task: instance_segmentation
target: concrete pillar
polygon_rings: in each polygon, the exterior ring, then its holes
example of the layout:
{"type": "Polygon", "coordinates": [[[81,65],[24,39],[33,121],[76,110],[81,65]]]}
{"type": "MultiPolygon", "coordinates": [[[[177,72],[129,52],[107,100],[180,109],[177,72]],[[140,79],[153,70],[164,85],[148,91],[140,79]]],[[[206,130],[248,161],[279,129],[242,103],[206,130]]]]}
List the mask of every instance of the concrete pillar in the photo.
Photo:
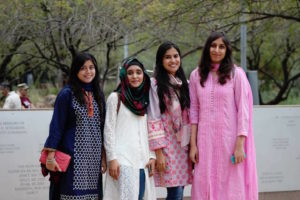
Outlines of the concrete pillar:
{"type": "Polygon", "coordinates": [[[248,70],[247,72],[247,76],[252,90],[253,98],[253,104],[255,105],[259,105],[259,100],[258,83],[258,78],[257,71],[255,70],[248,70]]]}

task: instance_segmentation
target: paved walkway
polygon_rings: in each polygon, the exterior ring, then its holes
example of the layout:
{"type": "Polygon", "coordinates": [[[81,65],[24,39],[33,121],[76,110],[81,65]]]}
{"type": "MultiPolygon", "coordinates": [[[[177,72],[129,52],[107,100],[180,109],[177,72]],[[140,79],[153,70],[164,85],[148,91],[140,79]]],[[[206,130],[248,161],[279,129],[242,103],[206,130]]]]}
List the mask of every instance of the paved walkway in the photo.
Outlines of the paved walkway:
{"type": "MultiPolygon", "coordinates": [[[[190,200],[192,198],[188,197],[186,197],[182,200],[190,200]]],[[[166,200],[162,198],[158,198],[160,199],[156,199],[159,200],[166,200]]]]}
{"type": "MultiPolygon", "coordinates": [[[[287,200],[285,199],[292,200],[299,200],[300,198],[300,190],[298,191],[280,192],[273,192],[263,193],[259,193],[259,200],[287,200]]],[[[185,197],[184,200],[189,200],[192,198],[188,197],[185,197]]],[[[163,198],[159,198],[158,200],[164,200],[163,198]]]]}

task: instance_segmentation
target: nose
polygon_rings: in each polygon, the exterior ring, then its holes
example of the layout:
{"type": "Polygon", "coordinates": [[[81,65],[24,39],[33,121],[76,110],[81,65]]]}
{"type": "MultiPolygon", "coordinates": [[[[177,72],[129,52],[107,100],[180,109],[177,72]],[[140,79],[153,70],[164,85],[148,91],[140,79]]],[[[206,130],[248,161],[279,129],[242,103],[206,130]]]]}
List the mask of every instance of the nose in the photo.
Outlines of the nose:
{"type": "Polygon", "coordinates": [[[176,58],[175,60],[175,57],[172,56],[171,58],[171,62],[175,62],[176,58]]]}
{"type": "Polygon", "coordinates": [[[137,74],[135,73],[133,73],[133,78],[136,78],[137,76],[137,74]]]}
{"type": "Polygon", "coordinates": [[[219,50],[220,50],[218,46],[217,46],[214,48],[215,52],[219,52],[219,50]]]}
{"type": "Polygon", "coordinates": [[[86,73],[90,73],[92,70],[93,69],[87,68],[85,70],[86,73]]]}

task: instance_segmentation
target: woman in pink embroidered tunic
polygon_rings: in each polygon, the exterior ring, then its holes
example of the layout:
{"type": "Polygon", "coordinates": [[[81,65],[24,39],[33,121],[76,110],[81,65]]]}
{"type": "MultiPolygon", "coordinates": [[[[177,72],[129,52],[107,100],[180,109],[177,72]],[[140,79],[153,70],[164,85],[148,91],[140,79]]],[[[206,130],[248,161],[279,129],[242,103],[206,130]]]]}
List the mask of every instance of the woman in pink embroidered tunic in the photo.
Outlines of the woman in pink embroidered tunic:
{"type": "Polygon", "coordinates": [[[232,59],[232,50],[230,42],[227,38],[224,33],[216,32],[212,32],[206,42],[198,68],[191,73],[189,86],[191,103],[190,113],[191,129],[191,143],[190,158],[195,164],[192,188],[192,200],[258,200],[258,195],[255,151],[252,127],[252,95],[250,86],[243,70],[239,67],[234,66],[232,59]],[[233,164],[231,160],[231,155],[234,155],[233,164]]]}
{"type": "Polygon", "coordinates": [[[156,56],[156,64],[154,76],[151,81],[150,98],[150,104],[148,107],[148,117],[149,145],[151,150],[155,150],[157,160],[156,163],[156,168],[154,177],[156,186],[167,188],[167,199],[176,200],[181,200],[183,197],[183,192],[184,186],[191,183],[191,165],[188,154],[188,147],[190,136],[189,114],[188,112],[190,104],[188,84],[183,70],[181,65],[180,50],[173,42],[165,42],[159,46],[156,56]]]}

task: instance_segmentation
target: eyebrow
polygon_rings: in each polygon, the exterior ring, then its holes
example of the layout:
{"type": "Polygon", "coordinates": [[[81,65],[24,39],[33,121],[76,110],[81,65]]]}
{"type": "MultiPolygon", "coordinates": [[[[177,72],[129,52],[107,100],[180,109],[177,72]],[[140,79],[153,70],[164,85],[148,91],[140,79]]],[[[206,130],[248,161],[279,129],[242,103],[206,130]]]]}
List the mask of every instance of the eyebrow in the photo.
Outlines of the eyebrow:
{"type": "Polygon", "coordinates": [[[180,53],[177,53],[173,54],[166,54],[164,55],[165,57],[170,56],[180,55],[178,54],[180,53]]]}
{"type": "Polygon", "coordinates": [[[126,70],[129,72],[134,71],[143,71],[143,70],[139,68],[137,69],[130,69],[126,70]]]}

